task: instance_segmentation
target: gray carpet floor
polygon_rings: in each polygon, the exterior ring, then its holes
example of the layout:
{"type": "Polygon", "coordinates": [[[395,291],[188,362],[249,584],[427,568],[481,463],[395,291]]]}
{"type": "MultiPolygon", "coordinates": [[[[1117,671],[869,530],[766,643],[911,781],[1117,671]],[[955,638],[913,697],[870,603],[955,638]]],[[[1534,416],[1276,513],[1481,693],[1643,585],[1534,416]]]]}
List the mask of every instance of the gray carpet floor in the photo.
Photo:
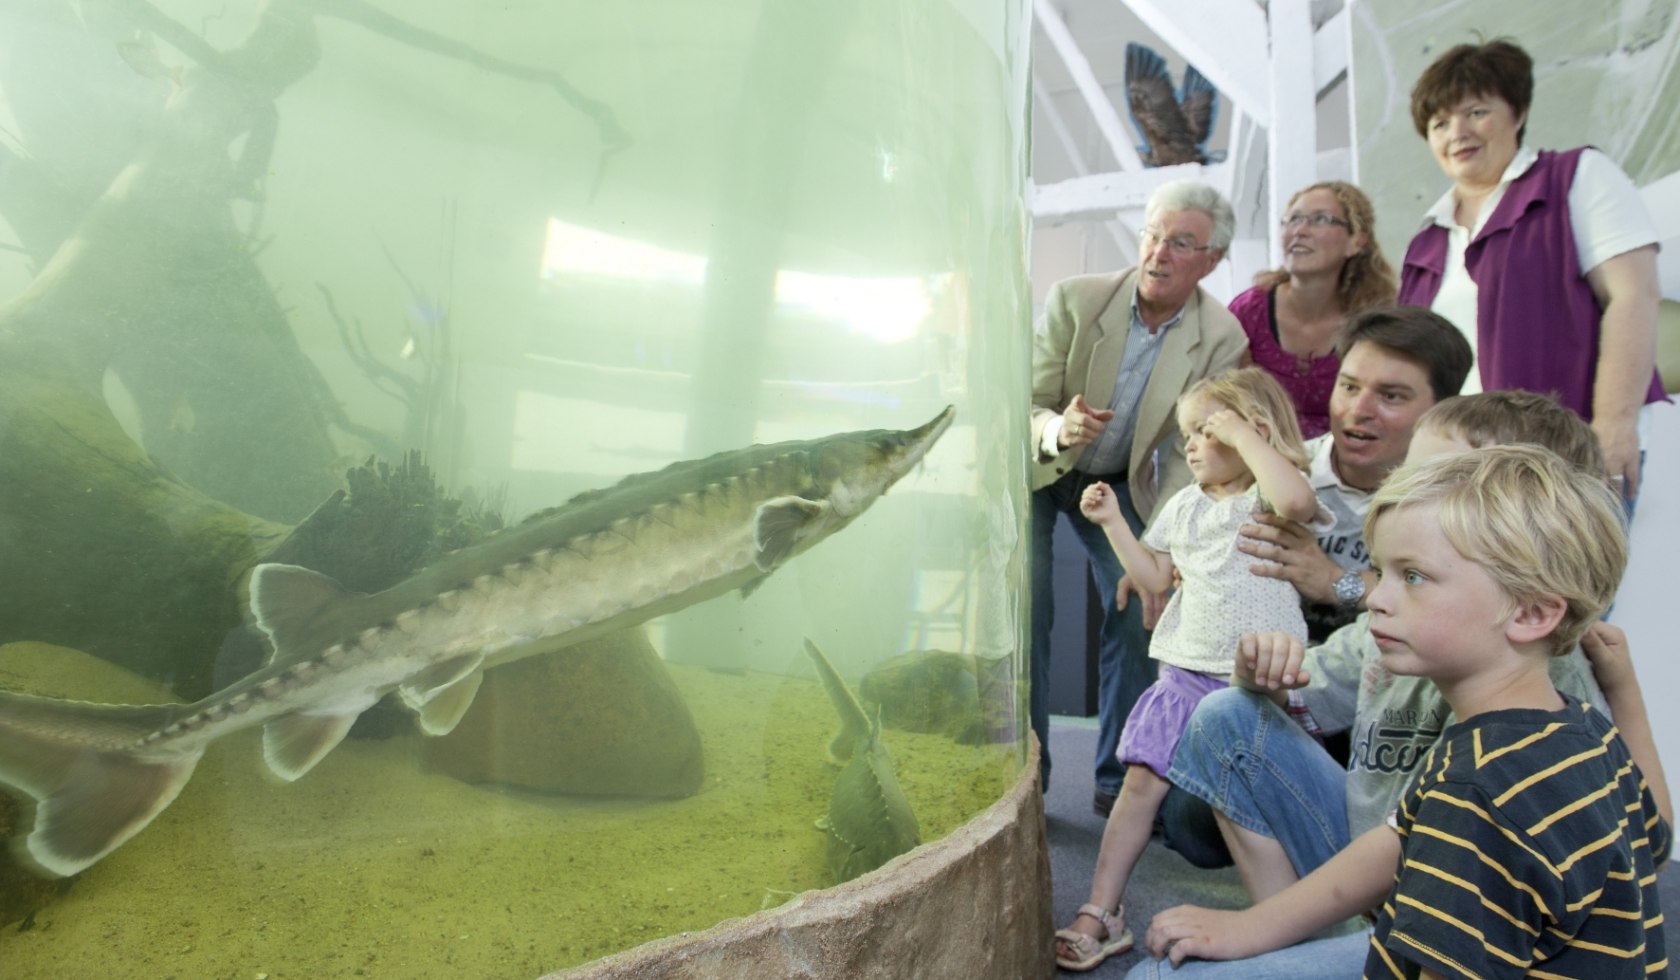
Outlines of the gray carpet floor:
{"type": "MultiPolygon", "coordinates": [[[[1044,802],[1054,895],[1054,924],[1058,928],[1068,925],[1087,896],[1105,822],[1093,812],[1091,766],[1097,737],[1094,721],[1056,717],[1051,723],[1050,747],[1056,767],[1044,802]]],[[[1140,860],[1126,891],[1127,923],[1140,941],[1154,913],[1174,905],[1190,903],[1212,907],[1241,908],[1249,902],[1233,868],[1210,871],[1195,868],[1154,838],[1140,860]]],[[[1659,875],[1659,888],[1664,908],[1680,913],[1680,868],[1672,861],[1659,875]]],[[[1119,979],[1142,956],[1141,945],[1132,952],[1111,958],[1085,977],[1119,979]]],[[[1680,914],[1670,914],[1666,930],[1669,954],[1680,952],[1680,914]]]]}

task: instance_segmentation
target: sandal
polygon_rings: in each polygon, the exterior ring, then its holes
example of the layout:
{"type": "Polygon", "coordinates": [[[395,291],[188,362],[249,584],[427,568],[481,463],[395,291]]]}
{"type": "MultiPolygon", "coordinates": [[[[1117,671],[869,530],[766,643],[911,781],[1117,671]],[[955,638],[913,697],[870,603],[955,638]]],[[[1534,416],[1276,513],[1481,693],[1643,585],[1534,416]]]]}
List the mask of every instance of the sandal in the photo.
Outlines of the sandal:
{"type": "Polygon", "coordinates": [[[1110,957],[1130,951],[1134,944],[1132,933],[1124,926],[1122,906],[1111,913],[1093,904],[1088,903],[1081,906],[1078,914],[1093,917],[1103,926],[1102,938],[1089,936],[1071,928],[1059,930],[1054,934],[1058,944],[1056,960],[1058,968],[1082,973],[1094,969],[1110,957]],[[1064,956],[1059,947],[1065,944],[1074,956],[1064,956]]]}

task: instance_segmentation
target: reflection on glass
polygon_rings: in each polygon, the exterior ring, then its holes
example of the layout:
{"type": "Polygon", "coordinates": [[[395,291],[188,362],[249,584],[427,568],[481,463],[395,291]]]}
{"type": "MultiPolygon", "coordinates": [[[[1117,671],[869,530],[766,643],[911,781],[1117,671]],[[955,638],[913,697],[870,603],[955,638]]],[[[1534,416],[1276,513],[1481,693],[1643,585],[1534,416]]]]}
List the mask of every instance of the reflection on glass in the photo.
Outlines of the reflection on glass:
{"type": "MultiPolygon", "coordinates": [[[[774,290],[775,303],[795,313],[839,321],[882,342],[895,342],[911,339],[932,311],[932,299],[948,276],[878,278],[817,274],[783,269],[776,272],[774,290]]],[[[647,244],[594,231],[550,219],[542,264],[544,278],[577,275],[668,283],[702,285],[707,264],[701,256],[681,254],[647,244]]]]}

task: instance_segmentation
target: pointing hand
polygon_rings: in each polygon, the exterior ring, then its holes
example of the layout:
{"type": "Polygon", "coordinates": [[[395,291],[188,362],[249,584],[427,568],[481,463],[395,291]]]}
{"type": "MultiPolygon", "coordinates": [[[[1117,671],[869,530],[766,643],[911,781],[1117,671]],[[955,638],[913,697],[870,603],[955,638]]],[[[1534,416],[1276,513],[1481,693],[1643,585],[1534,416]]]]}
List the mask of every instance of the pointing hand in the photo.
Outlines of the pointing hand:
{"type": "Polygon", "coordinates": [[[1114,412],[1108,409],[1096,410],[1087,402],[1082,394],[1076,394],[1062,415],[1063,423],[1057,438],[1058,446],[1063,449],[1086,445],[1096,440],[1104,430],[1106,422],[1113,418],[1114,412]]]}

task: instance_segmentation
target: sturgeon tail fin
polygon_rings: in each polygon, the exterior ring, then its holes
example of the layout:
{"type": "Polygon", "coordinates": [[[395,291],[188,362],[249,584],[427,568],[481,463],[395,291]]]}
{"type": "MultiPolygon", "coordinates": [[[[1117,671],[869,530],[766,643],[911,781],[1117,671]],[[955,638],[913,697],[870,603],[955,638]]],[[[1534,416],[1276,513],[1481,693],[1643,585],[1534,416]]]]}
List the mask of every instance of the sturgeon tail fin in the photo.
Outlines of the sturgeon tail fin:
{"type": "Polygon", "coordinates": [[[805,650],[815,664],[822,684],[841,719],[841,729],[830,742],[829,757],[832,762],[843,763],[850,759],[860,746],[866,749],[871,743],[876,732],[865,710],[823,652],[807,637],[804,642],[805,650]]]}
{"type": "Polygon", "coordinates": [[[144,735],[167,726],[180,710],[180,705],[144,706],[101,705],[0,691],[0,782],[35,799],[34,816],[27,833],[14,842],[20,859],[49,876],[69,876],[84,870],[143,829],[175,799],[192,774],[203,750],[170,756],[145,754],[134,747],[144,735]]]}

